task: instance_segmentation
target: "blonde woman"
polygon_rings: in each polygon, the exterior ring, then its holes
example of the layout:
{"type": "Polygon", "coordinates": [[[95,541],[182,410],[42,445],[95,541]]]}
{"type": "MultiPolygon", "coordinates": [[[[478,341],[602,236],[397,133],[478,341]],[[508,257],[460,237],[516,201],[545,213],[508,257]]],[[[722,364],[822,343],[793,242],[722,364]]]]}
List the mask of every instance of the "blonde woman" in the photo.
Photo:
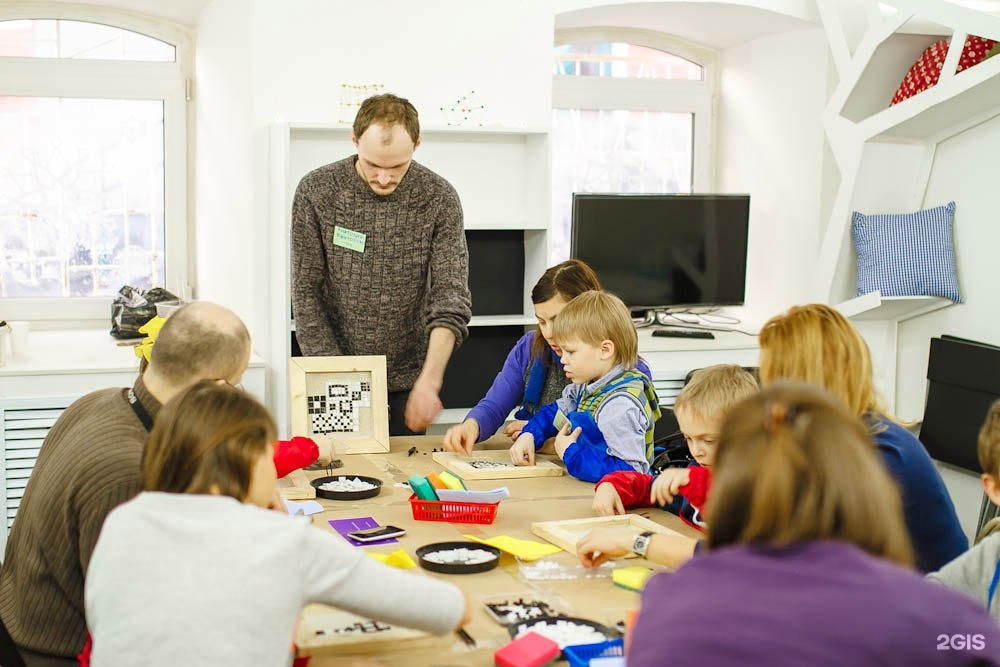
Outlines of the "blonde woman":
{"type": "Polygon", "coordinates": [[[953,503],[940,475],[925,448],[915,436],[891,418],[881,403],[874,385],[871,358],[865,341],[851,323],[838,311],[822,303],[794,307],[768,321],[760,331],[760,378],[763,386],[782,380],[794,380],[822,387],[845,404],[849,411],[867,424],[881,461],[896,483],[902,496],[905,521],[915,552],[918,569],[925,572],[937,570],[966,550],[969,545],[959,523],[953,503]]]}

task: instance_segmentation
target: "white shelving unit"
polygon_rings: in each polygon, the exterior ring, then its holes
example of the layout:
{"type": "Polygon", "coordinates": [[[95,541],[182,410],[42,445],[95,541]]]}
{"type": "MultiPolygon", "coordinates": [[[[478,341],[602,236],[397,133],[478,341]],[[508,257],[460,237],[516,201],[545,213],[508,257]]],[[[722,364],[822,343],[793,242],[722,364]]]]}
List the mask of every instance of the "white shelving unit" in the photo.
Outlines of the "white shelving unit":
{"type": "Polygon", "coordinates": [[[952,301],[939,297],[920,296],[910,297],[883,297],[877,290],[835,305],[840,312],[853,320],[860,333],[865,337],[871,351],[876,383],[880,388],[887,407],[891,411],[895,411],[896,384],[898,357],[898,335],[901,322],[953,305],[952,301]]]}
{"type": "MultiPolygon", "coordinates": [[[[509,285],[511,290],[516,290],[522,306],[518,312],[472,317],[470,337],[477,328],[507,326],[527,327],[535,323],[529,289],[549,264],[550,187],[550,153],[548,128],[526,127],[431,126],[421,128],[421,142],[413,159],[447,179],[456,189],[462,201],[466,232],[507,231],[524,234],[524,274],[522,283],[509,285]]],[[[281,122],[271,125],[270,193],[270,273],[273,287],[270,300],[271,324],[268,358],[271,374],[272,400],[281,436],[288,434],[289,414],[287,383],[287,360],[290,354],[290,288],[289,245],[291,206],[297,184],[308,171],[356,153],[349,124],[281,122]]],[[[466,407],[446,411],[438,423],[452,423],[464,417],[466,407]]],[[[479,397],[469,397],[469,408],[479,397]]]]}
{"type": "Polygon", "coordinates": [[[925,200],[939,144],[1000,114],[1000,58],[989,59],[957,74],[953,70],[969,33],[1000,40],[1000,19],[950,3],[928,3],[917,0],[895,0],[896,13],[882,17],[878,12],[866,12],[863,26],[853,18],[842,2],[821,0],[818,4],[839,77],[822,119],[841,180],[821,244],[815,277],[817,298],[833,303],[854,321],[871,346],[877,382],[891,411],[895,406],[899,323],[948,307],[953,302],[935,297],[883,297],[876,292],[853,298],[856,266],[851,238],[851,211],[859,210],[867,212],[914,211],[941,203],[925,200]],[[888,104],[896,87],[927,46],[945,37],[952,40],[939,83],[889,108],[888,104]],[[930,21],[934,27],[915,35],[908,26],[930,21]],[[874,176],[880,184],[877,189],[869,184],[874,176]]]}

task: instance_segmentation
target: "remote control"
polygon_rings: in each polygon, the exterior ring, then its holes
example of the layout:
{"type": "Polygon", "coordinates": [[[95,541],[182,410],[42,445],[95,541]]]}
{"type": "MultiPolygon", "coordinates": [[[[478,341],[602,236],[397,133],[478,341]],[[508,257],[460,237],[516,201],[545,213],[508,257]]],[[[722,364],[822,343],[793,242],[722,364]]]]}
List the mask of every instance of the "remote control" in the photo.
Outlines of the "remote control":
{"type": "Polygon", "coordinates": [[[697,338],[700,339],[714,339],[715,337],[711,331],[682,329],[664,328],[666,329],[657,329],[652,332],[652,336],[657,337],[697,338]]]}

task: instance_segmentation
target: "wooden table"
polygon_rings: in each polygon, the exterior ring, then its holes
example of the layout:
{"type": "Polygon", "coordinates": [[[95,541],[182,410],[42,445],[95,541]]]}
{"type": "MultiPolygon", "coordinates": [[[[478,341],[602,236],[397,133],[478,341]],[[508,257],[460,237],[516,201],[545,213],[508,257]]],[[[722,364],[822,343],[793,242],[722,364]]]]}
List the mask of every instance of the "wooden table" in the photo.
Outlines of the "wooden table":
{"type": "MultiPolygon", "coordinates": [[[[430,457],[433,450],[441,447],[441,436],[391,437],[391,451],[385,454],[360,454],[341,457],[345,465],[335,473],[379,477],[383,482],[382,492],[374,498],[351,503],[317,499],[327,510],[311,517],[315,525],[331,530],[328,520],[371,515],[380,525],[397,525],[409,531],[395,544],[363,547],[367,550],[389,553],[402,547],[416,560],[415,550],[428,543],[463,539],[462,534],[490,537],[502,535],[542,541],[530,532],[532,521],[591,517],[593,485],[568,476],[525,479],[466,481],[469,487],[480,491],[507,485],[512,497],[501,503],[494,523],[488,525],[458,524],[413,520],[409,502],[410,489],[395,487],[396,482],[404,483],[412,475],[442,470],[430,457]]],[[[402,646],[399,651],[385,644],[385,652],[374,656],[323,655],[323,650],[312,656],[310,667],[378,665],[436,666],[453,665],[465,667],[493,665],[493,652],[509,641],[508,631],[486,615],[481,599],[496,595],[543,597],[556,603],[568,613],[610,625],[624,617],[624,612],[638,606],[639,595],[612,585],[610,578],[528,581],[519,575],[519,563],[510,555],[504,554],[498,567],[486,573],[470,575],[442,575],[421,570],[421,574],[442,578],[458,585],[466,593],[475,609],[472,622],[465,629],[477,643],[474,649],[465,645],[456,635],[402,646]]],[[[656,509],[646,509],[635,512],[688,536],[697,537],[698,533],[669,513],[656,509]]],[[[495,438],[486,443],[487,449],[509,448],[509,439],[495,438]]],[[[552,557],[568,564],[575,564],[575,559],[564,553],[552,557]]],[[[313,605],[302,613],[306,616],[323,608],[313,605]]],[[[637,558],[629,563],[659,567],[637,558]]],[[[326,472],[309,472],[310,477],[323,476],[326,472]]]]}

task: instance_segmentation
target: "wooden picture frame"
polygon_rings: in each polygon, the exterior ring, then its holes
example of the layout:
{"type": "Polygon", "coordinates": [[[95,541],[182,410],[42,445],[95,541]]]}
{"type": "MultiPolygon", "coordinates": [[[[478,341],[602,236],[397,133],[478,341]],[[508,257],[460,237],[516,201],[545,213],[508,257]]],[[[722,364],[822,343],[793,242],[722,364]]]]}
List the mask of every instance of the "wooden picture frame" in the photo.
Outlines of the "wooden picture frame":
{"type": "Polygon", "coordinates": [[[454,635],[437,637],[421,631],[370,619],[352,614],[346,611],[318,604],[309,604],[301,613],[296,629],[296,647],[298,656],[385,654],[389,652],[402,652],[424,648],[440,647],[444,651],[447,645],[454,642],[454,635]],[[374,628],[386,628],[382,630],[370,631],[374,628]]]}
{"type": "Polygon", "coordinates": [[[312,437],[324,449],[323,444],[333,443],[335,454],[384,453],[389,451],[386,357],[382,355],[366,356],[291,357],[289,361],[289,395],[291,410],[291,434],[312,437]]]}
{"type": "Polygon", "coordinates": [[[476,450],[469,457],[451,452],[436,452],[432,454],[433,460],[460,477],[469,480],[483,480],[562,476],[565,472],[561,466],[536,456],[535,466],[516,466],[511,464],[508,450],[476,450]],[[478,468],[471,464],[477,461],[490,462],[507,465],[500,467],[478,468]]]}
{"type": "MultiPolygon", "coordinates": [[[[607,527],[626,527],[638,532],[650,532],[681,536],[679,532],[636,514],[626,514],[617,516],[601,517],[591,517],[579,519],[532,522],[531,527],[531,532],[570,553],[576,553],[576,545],[580,538],[593,529],[607,527]]],[[[629,554],[625,556],[634,558],[635,554],[629,554]]]]}

